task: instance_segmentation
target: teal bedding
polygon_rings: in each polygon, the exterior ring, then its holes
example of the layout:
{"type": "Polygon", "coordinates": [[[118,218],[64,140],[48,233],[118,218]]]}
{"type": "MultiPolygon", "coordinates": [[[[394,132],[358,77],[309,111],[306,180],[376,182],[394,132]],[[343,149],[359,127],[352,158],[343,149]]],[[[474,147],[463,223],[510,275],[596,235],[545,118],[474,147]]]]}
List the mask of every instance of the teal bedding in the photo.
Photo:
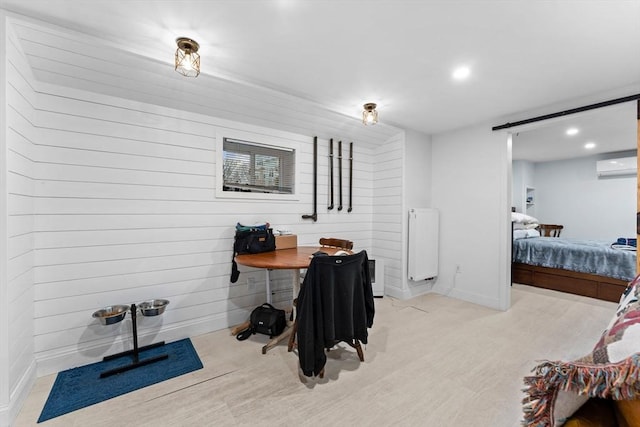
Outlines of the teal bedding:
{"type": "Polygon", "coordinates": [[[611,242],[592,240],[573,239],[550,237],[532,237],[534,238],[518,239],[513,241],[513,262],[567,270],[598,275],[623,280],[631,281],[636,275],[636,252],[632,251],[612,248],[611,242]]]}

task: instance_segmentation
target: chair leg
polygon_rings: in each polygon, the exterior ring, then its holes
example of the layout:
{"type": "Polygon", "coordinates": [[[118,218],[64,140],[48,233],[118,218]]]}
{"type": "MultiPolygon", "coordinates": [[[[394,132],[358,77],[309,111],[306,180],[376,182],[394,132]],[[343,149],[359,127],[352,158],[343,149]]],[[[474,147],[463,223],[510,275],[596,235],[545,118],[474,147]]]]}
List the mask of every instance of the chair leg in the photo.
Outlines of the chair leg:
{"type": "Polygon", "coordinates": [[[288,352],[291,352],[295,346],[295,342],[297,330],[297,320],[295,320],[292,326],[291,334],[290,334],[288,342],[288,352]]]}
{"type": "Polygon", "coordinates": [[[364,362],[364,356],[362,347],[360,342],[356,338],[355,343],[355,348],[357,352],[359,358],[361,362],[364,362]]]}
{"type": "MultiPolygon", "coordinates": [[[[356,350],[360,361],[364,363],[364,356],[362,347],[360,342],[357,338],[349,341],[342,341],[344,342],[356,350]]],[[[318,373],[319,378],[323,378],[324,376],[324,372],[325,368],[323,366],[323,369],[318,373]]],[[[327,348],[326,347],[326,351],[330,351],[331,347],[327,348]]],[[[340,341],[336,341],[332,344],[334,345],[340,341]]],[[[293,328],[297,327],[296,323],[293,328]]],[[[291,342],[291,336],[290,338],[290,344],[291,342]]],[[[292,336],[294,335],[293,333],[292,336]]]]}
{"type": "Polygon", "coordinates": [[[355,339],[351,341],[343,341],[345,342],[356,350],[359,358],[361,362],[364,362],[364,356],[362,347],[360,341],[357,339],[355,339]]]}

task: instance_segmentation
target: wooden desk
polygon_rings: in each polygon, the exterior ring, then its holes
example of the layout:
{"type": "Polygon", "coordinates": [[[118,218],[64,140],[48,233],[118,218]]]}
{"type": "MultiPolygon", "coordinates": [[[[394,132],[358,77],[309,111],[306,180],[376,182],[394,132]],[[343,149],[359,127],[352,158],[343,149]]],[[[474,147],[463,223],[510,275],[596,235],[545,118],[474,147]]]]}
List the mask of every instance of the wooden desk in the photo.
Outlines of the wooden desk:
{"type": "Polygon", "coordinates": [[[313,246],[299,246],[295,248],[283,249],[255,254],[250,254],[236,255],[236,263],[251,267],[274,269],[296,269],[307,268],[310,264],[312,255],[317,251],[321,251],[331,255],[339,250],[338,248],[313,246]]]}
{"type": "MultiPolygon", "coordinates": [[[[331,255],[340,250],[339,248],[312,246],[297,246],[299,247],[288,249],[284,249],[254,254],[248,254],[238,255],[234,258],[238,264],[250,267],[266,269],[266,282],[267,302],[271,303],[272,299],[270,281],[270,270],[277,269],[284,269],[293,270],[293,276],[292,280],[293,288],[293,298],[296,298],[299,292],[300,284],[300,269],[308,268],[313,254],[318,251],[321,251],[331,255]]],[[[269,341],[262,349],[263,354],[279,342],[288,337],[291,333],[291,328],[288,326],[282,334],[269,341]]],[[[231,329],[233,336],[250,326],[249,320],[246,322],[231,329]]]]}

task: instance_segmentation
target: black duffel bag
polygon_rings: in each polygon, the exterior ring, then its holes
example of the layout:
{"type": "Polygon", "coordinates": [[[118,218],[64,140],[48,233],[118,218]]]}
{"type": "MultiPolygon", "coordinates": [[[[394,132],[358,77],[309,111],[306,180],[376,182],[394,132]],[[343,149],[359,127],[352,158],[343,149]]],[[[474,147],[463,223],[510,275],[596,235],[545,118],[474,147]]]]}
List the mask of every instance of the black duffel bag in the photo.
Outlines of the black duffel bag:
{"type": "Polygon", "coordinates": [[[245,340],[251,335],[257,333],[268,335],[272,338],[281,334],[286,326],[286,315],[284,310],[278,309],[267,303],[265,303],[253,310],[250,316],[250,327],[238,333],[236,337],[239,340],[245,340]]]}
{"type": "Polygon", "coordinates": [[[234,240],[234,251],[232,259],[231,283],[236,283],[239,277],[240,272],[239,272],[235,258],[236,255],[247,254],[252,254],[273,251],[276,249],[275,241],[275,237],[271,228],[252,228],[250,229],[237,229],[234,240]]]}
{"type": "Polygon", "coordinates": [[[236,231],[234,243],[234,251],[236,255],[245,254],[250,254],[273,251],[276,249],[275,242],[275,237],[271,228],[266,229],[240,230],[236,231]]]}

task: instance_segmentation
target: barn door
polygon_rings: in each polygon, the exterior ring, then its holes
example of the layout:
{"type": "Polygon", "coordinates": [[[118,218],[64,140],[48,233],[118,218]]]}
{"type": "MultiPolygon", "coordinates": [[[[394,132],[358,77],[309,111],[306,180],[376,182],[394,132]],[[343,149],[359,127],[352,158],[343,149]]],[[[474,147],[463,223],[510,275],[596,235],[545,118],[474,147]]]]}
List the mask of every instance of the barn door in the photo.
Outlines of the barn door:
{"type": "MultiPolygon", "coordinates": [[[[637,193],[637,237],[640,241],[640,175],[638,176],[637,193]]],[[[637,102],[637,142],[638,154],[640,154],[640,99],[637,102]]],[[[636,274],[640,273],[640,257],[637,257],[637,261],[636,274]]],[[[640,166],[640,159],[638,162],[638,166],[640,166]]],[[[640,167],[639,171],[640,174],[640,167]]]]}

